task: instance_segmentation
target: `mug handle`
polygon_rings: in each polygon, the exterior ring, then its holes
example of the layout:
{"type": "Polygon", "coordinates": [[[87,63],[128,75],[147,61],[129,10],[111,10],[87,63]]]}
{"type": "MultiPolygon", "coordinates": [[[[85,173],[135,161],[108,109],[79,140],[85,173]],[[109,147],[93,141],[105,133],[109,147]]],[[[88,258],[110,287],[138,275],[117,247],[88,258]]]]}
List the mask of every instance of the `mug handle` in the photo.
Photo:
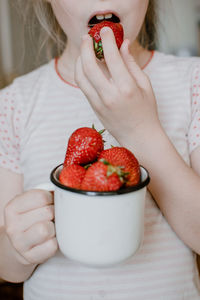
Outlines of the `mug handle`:
{"type": "Polygon", "coordinates": [[[51,192],[54,192],[55,190],[55,185],[52,185],[54,184],[50,182],[48,183],[42,183],[37,185],[32,189],[39,189],[51,192]]]}

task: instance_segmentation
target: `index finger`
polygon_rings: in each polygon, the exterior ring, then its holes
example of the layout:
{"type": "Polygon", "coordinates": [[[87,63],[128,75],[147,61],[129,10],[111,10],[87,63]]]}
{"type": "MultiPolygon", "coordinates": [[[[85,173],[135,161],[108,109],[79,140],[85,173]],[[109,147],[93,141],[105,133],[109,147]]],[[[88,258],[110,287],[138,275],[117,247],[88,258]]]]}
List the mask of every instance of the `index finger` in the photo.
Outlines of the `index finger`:
{"type": "Polygon", "coordinates": [[[104,54],[104,58],[106,62],[108,68],[114,82],[119,86],[123,85],[124,83],[133,85],[133,79],[128,70],[118,49],[112,29],[108,27],[103,27],[100,33],[102,41],[104,54]]]}
{"type": "Polygon", "coordinates": [[[110,91],[112,87],[112,86],[110,82],[106,77],[100,67],[98,66],[96,57],[94,51],[92,38],[88,35],[85,35],[82,43],[80,56],[83,70],[84,74],[90,83],[95,89],[100,96],[100,97],[104,98],[104,95],[106,95],[111,92],[110,91]]]}

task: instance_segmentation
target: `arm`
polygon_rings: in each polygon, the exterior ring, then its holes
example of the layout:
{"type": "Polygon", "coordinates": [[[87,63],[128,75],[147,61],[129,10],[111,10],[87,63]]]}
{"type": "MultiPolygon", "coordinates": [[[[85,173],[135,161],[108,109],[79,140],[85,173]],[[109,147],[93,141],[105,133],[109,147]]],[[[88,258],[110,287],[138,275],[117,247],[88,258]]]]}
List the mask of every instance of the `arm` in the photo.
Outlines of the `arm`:
{"type": "Polygon", "coordinates": [[[54,217],[53,213],[54,209],[52,204],[53,200],[50,193],[42,191],[32,191],[24,193],[22,188],[23,180],[22,176],[7,170],[0,168],[0,277],[7,281],[16,282],[22,282],[29,278],[36,266],[55,254],[57,247],[57,243],[55,237],[54,225],[52,221],[54,217]]]}
{"type": "Polygon", "coordinates": [[[23,176],[18,174],[2,168],[0,168],[0,276],[6,280],[15,282],[19,282],[23,281],[30,276],[34,269],[36,265],[28,266],[24,265],[20,263],[16,258],[16,252],[11,243],[5,231],[4,220],[4,216],[3,211],[8,202],[12,199],[17,195],[22,193],[23,189],[23,176]]]}
{"type": "Polygon", "coordinates": [[[109,73],[105,72],[105,66],[96,61],[94,54],[92,42],[89,36],[85,37],[82,44],[81,53],[76,66],[76,79],[77,83],[88,99],[92,107],[108,131],[118,140],[120,144],[132,150],[142,165],[143,165],[150,171],[151,182],[149,188],[155,200],[171,226],[180,238],[192,249],[196,252],[200,254],[200,219],[199,215],[200,209],[200,176],[195,172],[185,163],[172,144],[165,133],[160,123],[157,112],[154,94],[149,80],[135,62],[128,48],[128,44],[127,40],[124,41],[119,52],[116,46],[112,32],[107,28],[107,32],[101,33],[104,51],[104,55],[107,69],[109,73]]]}
{"type": "MultiPolygon", "coordinates": [[[[191,163],[192,167],[200,177],[200,147],[197,148],[192,152],[191,157],[191,163]]],[[[200,274],[200,256],[197,256],[197,261],[199,272],[200,274]]]]}
{"type": "Polygon", "coordinates": [[[187,165],[183,160],[169,140],[161,128],[158,126],[154,128],[149,128],[149,132],[146,130],[143,134],[142,144],[140,139],[138,136],[138,142],[131,144],[129,140],[124,140],[124,144],[135,152],[141,163],[149,170],[151,179],[149,189],[162,212],[173,229],[182,240],[192,249],[199,254],[200,252],[200,148],[196,149],[192,154],[191,159],[194,170],[187,165]]]}

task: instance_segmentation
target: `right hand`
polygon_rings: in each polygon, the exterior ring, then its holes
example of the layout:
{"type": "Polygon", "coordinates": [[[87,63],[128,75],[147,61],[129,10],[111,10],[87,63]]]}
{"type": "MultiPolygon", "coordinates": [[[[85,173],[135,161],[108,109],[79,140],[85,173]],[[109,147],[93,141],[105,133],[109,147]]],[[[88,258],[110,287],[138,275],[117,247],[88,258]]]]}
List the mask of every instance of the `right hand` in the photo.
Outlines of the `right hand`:
{"type": "Polygon", "coordinates": [[[55,236],[54,213],[54,208],[53,197],[51,193],[43,190],[31,190],[20,195],[18,195],[7,204],[4,211],[5,227],[6,233],[10,241],[17,260],[24,265],[39,264],[43,262],[54,255],[58,248],[57,241],[55,236]]]}

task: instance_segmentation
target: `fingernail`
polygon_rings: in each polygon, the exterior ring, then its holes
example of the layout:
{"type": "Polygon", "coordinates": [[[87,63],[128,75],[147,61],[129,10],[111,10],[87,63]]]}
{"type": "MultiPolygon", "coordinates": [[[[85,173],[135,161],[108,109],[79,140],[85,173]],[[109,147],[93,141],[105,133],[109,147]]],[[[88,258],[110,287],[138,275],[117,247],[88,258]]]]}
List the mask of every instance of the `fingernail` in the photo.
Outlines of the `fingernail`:
{"type": "Polygon", "coordinates": [[[100,32],[100,33],[104,33],[110,31],[108,30],[112,30],[107,26],[106,26],[102,28],[100,32]]]}

